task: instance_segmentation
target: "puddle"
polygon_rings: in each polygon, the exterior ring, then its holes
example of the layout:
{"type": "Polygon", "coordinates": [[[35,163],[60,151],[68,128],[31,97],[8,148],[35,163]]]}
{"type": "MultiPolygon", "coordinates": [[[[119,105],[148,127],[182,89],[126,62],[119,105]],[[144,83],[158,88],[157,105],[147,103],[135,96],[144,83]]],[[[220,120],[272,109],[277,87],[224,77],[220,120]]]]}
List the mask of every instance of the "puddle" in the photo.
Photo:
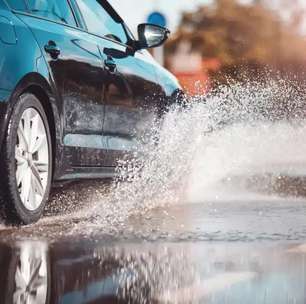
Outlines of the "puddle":
{"type": "Polygon", "coordinates": [[[0,286],[2,291],[0,297],[1,303],[221,303],[305,303],[305,257],[303,249],[305,245],[293,244],[266,244],[184,243],[179,244],[171,243],[155,244],[123,243],[119,244],[94,241],[88,242],[75,240],[69,242],[48,244],[42,241],[26,241],[0,245],[0,263],[1,267],[0,286]]]}

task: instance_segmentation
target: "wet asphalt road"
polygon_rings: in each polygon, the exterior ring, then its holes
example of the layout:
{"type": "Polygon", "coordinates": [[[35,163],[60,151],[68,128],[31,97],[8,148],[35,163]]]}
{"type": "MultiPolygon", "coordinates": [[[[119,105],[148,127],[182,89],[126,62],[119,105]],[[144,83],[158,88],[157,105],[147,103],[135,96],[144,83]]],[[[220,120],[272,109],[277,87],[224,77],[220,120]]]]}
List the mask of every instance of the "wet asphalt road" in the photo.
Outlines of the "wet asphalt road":
{"type": "Polygon", "coordinates": [[[256,178],[249,181],[253,186],[244,191],[236,178],[222,182],[222,191],[214,198],[203,201],[184,202],[157,207],[142,214],[135,213],[125,221],[124,225],[106,228],[99,222],[78,211],[89,208],[94,192],[95,200],[99,198],[103,208],[103,198],[109,190],[110,183],[88,182],[69,184],[55,190],[44,219],[37,224],[21,228],[1,226],[0,231],[0,284],[1,288],[0,303],[272,303],[306,303],[306,202],[304,177],[282,177],[271,182],[272,178],[260,177],[261,184],[256,178]],[[64,203],[65,208],[57,206],[64,203]]]}

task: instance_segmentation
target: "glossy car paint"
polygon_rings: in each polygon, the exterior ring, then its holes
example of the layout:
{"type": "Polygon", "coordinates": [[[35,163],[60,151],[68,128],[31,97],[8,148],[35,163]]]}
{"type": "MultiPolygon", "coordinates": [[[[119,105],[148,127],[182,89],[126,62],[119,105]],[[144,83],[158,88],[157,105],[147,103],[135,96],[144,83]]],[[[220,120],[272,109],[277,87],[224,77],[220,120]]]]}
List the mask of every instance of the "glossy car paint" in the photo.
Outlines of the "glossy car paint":
{"type": "MultiPolygon", "coordinates": [[[[70,26],[25,13],[11,10],[4,0],[0,0],[0,141],[1,147],[11,113],[18,96],[24,92],[30,92],[36,95],[42,103],[48,118],[53,142],[54,180],[108,177],[113,176],[117,159],[137,147],[139,140],[155,119],[162,114],[169,102],[173,102],[180,93],[181,89],[176,79],[168,72],[156,63],[146,50],[134,52],[131,47],[113,40],[88,33],[78,20],[76,26],[70,26]],[[55,58],[44,49],[51,44],[59,48],[60,54],[55,58]]],[[[113,18],[120,18],[116,14],[113,18]]]]}

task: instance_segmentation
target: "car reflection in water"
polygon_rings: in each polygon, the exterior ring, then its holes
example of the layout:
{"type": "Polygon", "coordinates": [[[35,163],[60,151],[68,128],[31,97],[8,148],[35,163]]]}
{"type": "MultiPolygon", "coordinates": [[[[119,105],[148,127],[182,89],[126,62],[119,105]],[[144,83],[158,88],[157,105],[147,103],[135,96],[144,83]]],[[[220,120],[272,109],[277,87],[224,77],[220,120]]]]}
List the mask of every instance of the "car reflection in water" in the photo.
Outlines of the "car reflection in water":
{"type": "Polygon", "coordinates": [[[0,245],[0,303],[42,304],[47,303],[75,304],[82,303],[94,304],[101,303],[232,303],[305,303],[306,295],[305,283],[306,279],[305,257],[306,247],[296,244],[272,244],[268,246],[249,243],[237,244],[187,243],[139,243],[114,245],[103,241],[92,242],[84,241],[63,243],[51,243],[36,241],[24,241],[0,245]]]}
{"type": "Polygon", "coordinates": [[[74,303],[159,303],[157,295],[170,286],[174,290],[191,281],[192,277],[188,275],[190,268],[182,254],[174,248],[166,247],[154,249],[155,246],[144,248],[140,245],[128,245],[120,246],[88,244],[84,243],[50,244],[46,242],[32,241],[24,241],[11,244],[0,244],[0,290],[6,291],[0,293],[0,303],[42,304],[47,303],[74,303]]]}
{"type": "Polygon", "coordinates": [[[169,290],[175,291],[193,283],[195,278],[189,260],[190,252],[183,246],[151,245],[145,246],[140,244],[117,246],[93,243],[57,243],[49,245],[45,242],[24,241],[7,245],[5,244],[0,245],[0,290],[5,291],[0,293],[0,303],[42,304],[47,303],[92,303],[160,303],[159,298],[167,296],[169,290]]]}
{"type": "MultiPolygon", "coordinates": [[[[8,269],[7,280],[7,285],[5,289],[2,289],[6,295],[4,303],[28,304],[37,303],[47,303],[48,297],[49,274],[48,267],[48,257],[47,244],[42,242],[21,242],[16,244],[16,248],[12,252],[10,260],[7,260],[8,269]]],[[[4,260],[2,264],[6,264],[6,260],[4,260]]],[[[1,275],[5,275],[4,271],[1,275]]],[[[4,267],[0,268],[3,270],[4,267]]]]}

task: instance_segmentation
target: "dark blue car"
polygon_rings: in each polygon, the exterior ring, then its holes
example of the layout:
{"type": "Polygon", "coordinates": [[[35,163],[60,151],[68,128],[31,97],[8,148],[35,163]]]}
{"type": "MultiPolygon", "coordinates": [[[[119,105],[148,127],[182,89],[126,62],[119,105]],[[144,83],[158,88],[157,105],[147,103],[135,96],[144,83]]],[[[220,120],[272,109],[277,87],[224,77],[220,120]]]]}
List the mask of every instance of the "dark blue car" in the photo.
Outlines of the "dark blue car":
{"type": "Polygon", "coordinates": [[[167,71],[155,62],[151,56],[145,49],[162,45],[170,33],[167,29],[152,24],[141,24],[138,28],[138,39],[135,39],[125,23],[106,0],[0,0],[0,189],[6,218],[10,223],[27,224],[38,220],[41,216],[52,185],[54,181],[88,178],[104,178],[114,176],[117,160],[137,146],[138,140],[156,119],[162,116],[167,106],[173,102],[182,92],[177,80],[167,71]]]}

